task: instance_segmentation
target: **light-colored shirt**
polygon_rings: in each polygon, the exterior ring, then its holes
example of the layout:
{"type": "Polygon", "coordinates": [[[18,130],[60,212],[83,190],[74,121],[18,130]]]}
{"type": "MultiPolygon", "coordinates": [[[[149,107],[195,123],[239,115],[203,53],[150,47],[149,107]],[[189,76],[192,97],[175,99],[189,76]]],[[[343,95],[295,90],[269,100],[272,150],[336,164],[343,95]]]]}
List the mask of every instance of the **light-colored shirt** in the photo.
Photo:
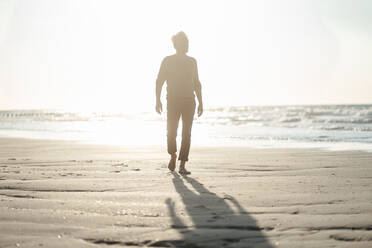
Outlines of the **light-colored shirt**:
{"type": "Polygon", "coordinates": [[[197,63],[195,59],[189,56],[185,55],[181,55],[175,54],[164,58],[161,64],[158,76],[158,80],[162,82],[167,81],[167,98],[180,97],[194,97],[195,90],[200,89],[201,85],[198,75],[197,63]]]}

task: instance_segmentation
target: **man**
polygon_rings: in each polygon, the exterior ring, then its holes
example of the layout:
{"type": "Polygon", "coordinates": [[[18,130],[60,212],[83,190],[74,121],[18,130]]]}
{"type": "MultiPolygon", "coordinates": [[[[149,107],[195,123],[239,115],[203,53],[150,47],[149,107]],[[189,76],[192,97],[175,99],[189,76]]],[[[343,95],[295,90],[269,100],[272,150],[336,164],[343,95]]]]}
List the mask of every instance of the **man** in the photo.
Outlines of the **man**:
{"type": "Polygon", "coordinates": [[[198,116],[201,116],[203,112],[203,103],[202,99],[201,86],[198,75],[197,63],[195,59],[186,55],[188,51],[188,38],[184,32],[180,32],[172,37],[173,45],[176,51],[176,54],[163,58],[156,83],[156,110],[160,115],[162,111],[162,104],[160,99],[163,83],[167,81],[167,138],[168,152],[171,156],[168,167],[170,171],[174,171],[176,166],[177,153],[177,148],[176,139],[179,120],[182,117],[182,139],[180,152],[178,158],[180,161],[179,173],[183,175],[191,174],[185,167],[188,158],[190,147],[191,130],[195,111],[195,93],[199,102],[198,111],[198,116]]]}

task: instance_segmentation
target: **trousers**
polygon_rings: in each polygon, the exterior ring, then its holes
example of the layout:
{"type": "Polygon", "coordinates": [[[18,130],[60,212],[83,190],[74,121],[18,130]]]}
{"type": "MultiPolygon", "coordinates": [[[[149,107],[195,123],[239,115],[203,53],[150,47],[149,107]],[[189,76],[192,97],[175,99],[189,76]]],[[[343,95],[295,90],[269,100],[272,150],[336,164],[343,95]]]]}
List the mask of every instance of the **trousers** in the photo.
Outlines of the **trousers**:
{"type": "Polygon", "coordinates": [[[177,160],[188,161],[189,154],[191,141],[191,132],[194,114],[195,114],[195,99],[192,97],[185,97],[171,98],[167,97],[167,139],[168,153],[172,154],[177,152],[177,142],[176,142],[179,119],[182,118],[182,138],[180,152],[177,160]]]}

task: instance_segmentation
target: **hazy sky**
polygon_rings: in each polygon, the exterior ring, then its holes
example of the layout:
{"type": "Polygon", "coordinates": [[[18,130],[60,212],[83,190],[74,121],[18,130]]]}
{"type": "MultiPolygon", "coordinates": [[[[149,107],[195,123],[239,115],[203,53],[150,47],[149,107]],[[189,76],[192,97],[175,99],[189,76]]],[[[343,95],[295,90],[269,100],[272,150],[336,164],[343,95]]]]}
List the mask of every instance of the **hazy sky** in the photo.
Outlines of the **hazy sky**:
{"type": "Polygon", "coordinates": [[[174,53],[170,39],[173,34],[182,29],[190,38],[190,55],[198,60],[199,71],[206,106],[294,104],[353,103],[372,103],[372,0],[307,0],[205,1],[152,1],[135,0],[131,1],[93,0],[0,0],[0,109],[60,108],[64,109],[123,110],[153,110],[155,101],[155,81],[162,57],[174,53]]]}

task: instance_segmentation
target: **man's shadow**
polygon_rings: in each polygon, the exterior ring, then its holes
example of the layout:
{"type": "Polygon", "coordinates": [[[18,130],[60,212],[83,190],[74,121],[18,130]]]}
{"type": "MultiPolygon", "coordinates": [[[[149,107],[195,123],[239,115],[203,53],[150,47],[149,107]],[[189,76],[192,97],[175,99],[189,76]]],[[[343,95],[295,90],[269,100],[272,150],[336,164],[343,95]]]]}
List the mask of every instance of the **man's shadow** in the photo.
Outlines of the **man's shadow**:
{"type": "Polygon", "coordinates": [[[172,219],[172,228],[176,229],[182,237],[180,240],[158,241],[167,247],[189,247],[193,248],[208,247],[228,247],[232,246],[237,247],[273,247],[262,232],[264,229],[259,227],[256,222],[234,197],[228,195],[221,197],[210,191],[195,179],[190,177],[181,177],[174,172],[172,180],[176,190],[182,198],[186,213],[183,212],[182,206],[177,207],[174,201],[169,198],[166,201],[170,215],[172,219]]]}

